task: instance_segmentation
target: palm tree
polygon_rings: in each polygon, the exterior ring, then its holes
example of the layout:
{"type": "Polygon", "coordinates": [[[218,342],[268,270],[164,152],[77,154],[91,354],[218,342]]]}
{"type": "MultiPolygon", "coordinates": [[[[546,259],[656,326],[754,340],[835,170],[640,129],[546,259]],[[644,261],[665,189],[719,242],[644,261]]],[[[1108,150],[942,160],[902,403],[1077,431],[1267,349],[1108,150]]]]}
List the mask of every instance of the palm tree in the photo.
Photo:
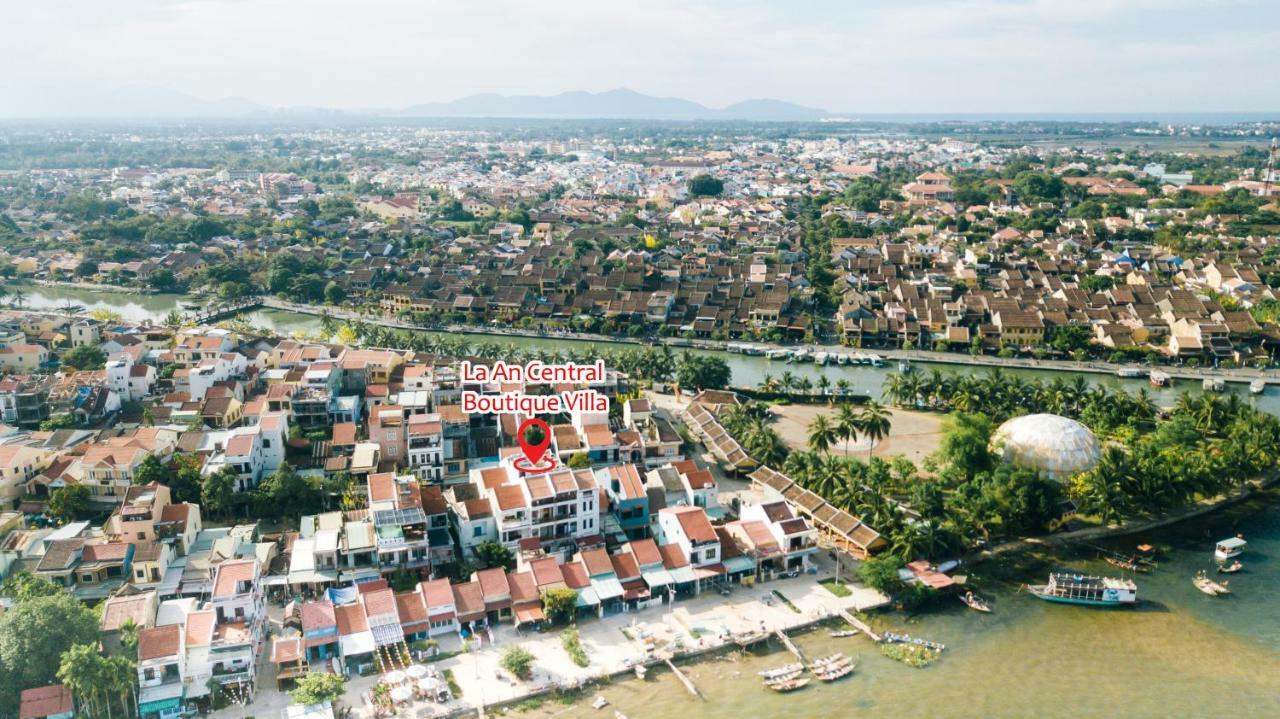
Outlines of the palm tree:
{"type": "Polygon", "coordinates": [[[819,390],[821,395],[828,395],[831,383],[827,376],[824,374],[819,376],[816,385],[819,390]]]}
{"type": "Polygon", "coordinates": [[[21,287],[16,287],[10,294],[10,302],[11,306],[19,308],[25,304],[27,296],[21,287]]]}
{"type": "Polygon", "coordinates": [[[828,454],[830,447],[841,437],[838,428],[828,420],[825,415],[818,415],[808,426],[808,446],[814,451],[828,454]]]}
{"type": "Polygon", "coordinates": [[[891,416],[887,409],[877,402],[870,400],[859,414],[859,431],[871,440],[868,449],[868,460],[870,460],[875,444],[888,435],[891,428],[891,416]]]}
{"type": "Polygon", "coordinates": [[[837,393],[842,396],[847,395],[851,387],[850,383],[847,379],[841,378],[836,383],[837,393]]]}
{"type": "Polygon", "coordinates": [[[846,443],[845,448],[845,455],[848,456],[848,447],[857,437],[861,430],[861,419],[856,410],[850,404],[842,404],[836,414],[836,426],[840,436],[846,443]]]}

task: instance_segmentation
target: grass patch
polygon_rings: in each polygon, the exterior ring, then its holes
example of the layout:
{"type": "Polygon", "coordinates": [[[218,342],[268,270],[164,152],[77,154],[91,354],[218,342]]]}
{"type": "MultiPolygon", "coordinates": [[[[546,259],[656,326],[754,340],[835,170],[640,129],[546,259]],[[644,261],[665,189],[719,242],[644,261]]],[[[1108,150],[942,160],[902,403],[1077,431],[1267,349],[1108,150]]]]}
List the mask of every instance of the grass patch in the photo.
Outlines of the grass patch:
{"type": "Polygon", "coordinates": [[[852,595],[852,591],[845,585],[837,582],[832,578],[828,578],[818,582],[822,586],[835,596],[841,598],[845,598],[852,595]]]}
{"type": "Polygon", "coordinates": [[[462,690],[455,678],[452,669],[444,669],[443,675],[452,696],[456,699],[462,698],[462,690]]]}
{"type": "Polygon", "coordinates": [[[780,601],[794,612],[798,614],[802,612],[794,605],[794,603],[777,589],[771,591],[778,599],[780,601]]]}
{"type": "Polygon", "coordinates": [[[913,668],[923,668],[937,660],[941,656],[939,652],[919,645],[895,643],[880,644],[882,654],[913,668]]]}
{"type": "Polygon", "coordinates": [[[562,646],[569,655],[575,665],[586,668],[589,664],[589,659],[581,643],[578,629],[574,626],[570,626],[560,634],[562,646]]]}

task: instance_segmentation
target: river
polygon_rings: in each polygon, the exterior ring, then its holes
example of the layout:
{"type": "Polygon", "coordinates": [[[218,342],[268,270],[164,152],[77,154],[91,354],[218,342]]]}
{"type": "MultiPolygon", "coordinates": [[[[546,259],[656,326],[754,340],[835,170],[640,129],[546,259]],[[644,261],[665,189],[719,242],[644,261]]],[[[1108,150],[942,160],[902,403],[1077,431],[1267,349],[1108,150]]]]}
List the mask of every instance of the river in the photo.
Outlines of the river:
{"type": "MultiPolygon", "coordinates": [[[[851,392],[879,398],[884,377],[897,369],[892,361],[879,368],[867,366],[817,366],[811,363],[789,364],[760,357],[699,350],[688,351],[715,353],[726,359],[731,367],[733,384],[740,386],[757,386],[769,375],[779,377],[785,372],[815,381],[824,374],[833,386],[840,379],[848,380],[851,392]]],[[[96,292],[60,286],[52,287],[22,285],[26,298],[25,307],[31,309],[58,309],[69,301],[90,310],[105,309],[116,312],[126,319],[160,321],[172,310],[184,311],[179,304],[187,299],[178,295],[146,295],[117,292],[96,292]]],[[[313,315],[274,309],[262,309],[243,316],[251,325],[285,335],[317,332],[320,326],[320,319],[313,315]]],[[[575,346],[619,347],[616,343],[567,339],[514,336],[504,337],[478,333],[461,333],[474,342],[495,342],[503,346],[562,349],[575,346]]],[[[1090,383],[1115,388],[1123,387],[1132,391],[1150,385],[1144,380],[1124,380],[1109,374],[1015,368],[1001,368],[1006,375],[1043,379],[1053,374],[1071,379],[1080,376],[1090,383]]],[[[1246,384],[1228,382],[1227,391],[1247,397],[1261,409],[1280,415],[1280,387],[1273,385],[1261,396],[1249,396],[1246,384]]],[[[1179,380],[1164,388],[1149,390],[1154,401],[1165,406],[1171,405],[1179,392],[1200,389],[1199,381],[1179,380]]],[[[989,371],[987,367],[960,365],[932,365],[945,372],[978,373],[989,371]]]]}
{"type": "MultiPolygon", "coordinates": [[[[837,684],[812,686],[791,695],[777,695],[762,687],[754,673],[787,660],[784,654],[732,656],[691,665],[690,672],[708,700],[694,703],[668,672],[658,672],[647,681],[624,681],[601,690],[615,706],[634,719],[694,715],[711,719],[732,719],[782,714],[807,719],[833,714],[872,717],[1062,717],[1066,719],[1112,715],[1126,718],[1184,716],[1280,717],[1280,617],[1273,600],[1280,594],[1280,512],[1272,496],[1140,539],[1167,546],[1158,571],[1138,578],[1143,605],[1133,610],[1099,610],[1047,604],[1018,591],[1020,582],[1043,579],[1043,567],[1001,578],[999,566],[981,568],[975,581],[983,593],[995,599],[995,613],[981,616],[956,603],[933,609],[915,619],[891,612],[876,618],[883,628],[902,630],[949,645],[941,660],[925,669],[912,669],[884,657],[862,637],[833,640],[818,630],[797,638],[810,657],[839,650],[860,656],[858,672],[837,684]],[[1243,532],[1250,542],[1244,559],[1246,571],[1233,577],[1234,597],[1214,599],[1197,592],[1189,581],[1197,569],[1210,567],[1212,540],[1243,532]]],[[[57,308],[68,300],[91,309],[110,309],[131,320],[161,319],[183,299],[173,295],[138,295],[48,287],[24,287],[29,308],[57,308]]],[[[855,392],[877,395],[889,368],[786,365],[757,357],[723,354],[732,367],[734,384],[751,385],[786,371],[810,378],[847,379],[855,392]]],[[[246,317],[252,324],[284,334],[315,331],[320,324],[315,316],[264,309],[246,317]]],[[[1118,570],[1085,554],[1048,557],[1046,563],[1114,575],[1118,570]]],[[[473,339],[531,348],[591,343],[571,340],[473,335],[473,339]]],[[[567,707],[551,702],[526,716],[603,717],[582,702],[567,707]]],[[[1057,372],[1108,386],[1143,387],[1143,382],[1089,373],[1057,372]]],[[[1169,405],[1178,392],[1198,388],[1198,383],[1183,380],[1175,387],[1152,391],[1156,401],[1169,405]]],[[[1269,411],[1280,414],[1280,390],[1250,399],[1269,411]]],[[[1008,369],[1008,374],[1043,378],[1047,371],[1008,369]]],[[[1115,549],[1127,550],[1137,538],[1116,542],[1115,549]]],[[[982,368],[956,367],[953,372],[986,371],[982,368]]]]}

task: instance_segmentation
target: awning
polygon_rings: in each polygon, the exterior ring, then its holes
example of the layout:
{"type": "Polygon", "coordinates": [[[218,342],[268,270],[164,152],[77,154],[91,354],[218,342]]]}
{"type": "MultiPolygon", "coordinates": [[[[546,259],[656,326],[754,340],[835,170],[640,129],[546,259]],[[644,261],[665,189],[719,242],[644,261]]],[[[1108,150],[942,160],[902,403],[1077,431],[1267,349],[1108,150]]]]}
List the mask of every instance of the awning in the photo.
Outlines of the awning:
{"type": "Polygon", "coordinates": [[[745,556],[738,556],[725,559],[723,564],[728,574],[736,574],[746,572],[754,572],[756,568],[755,562],[751,557],[745,556]]]}
{"type": "Polygon", "coordinates": [[[315,570],[305,570],[303,571],[289,572],[287,576],[287,584],[291,585],[331,583],[337,581],[336,572],[332,570],[321,571],[315,570]]]}
{"type": "Polygon", "coordinates": [[[577,599],[575,605],[576,608],[596,607],[601,603],[598,595],[594,588],[589,586],[577,589],[577,599]]]}
{"type": "Polygon", "coordinates": [[[453,621],[456,615],[452,612],[442,614],[428,617],[428,621],[431,623],[446,622],[453,621]]]}
{"type": "Polygon", "coordinates": [[[624,591],[623,598],[628,601],[646,598],[650,596],[650,592],[644,581],[640,580],[635,580],[623,585],[624,591]]]}
{"type": "Polygon", "coordinates": [[[686,584],[696,581],[698,577],[692,567],[685,565],[668,570],[670,576],[675,584],[686,584]]]}
{"type": "Polygon", "coordinates": [[[143,703],[138,706],[139,713],[143,715],[153,713],[157,713],[169,709],[175,709],[181,706],[182,700],[181,696],[143,703]]]}
{"type": "Polygon", "coordinates": [[[371,653],[375,650],[376,646],[373,633],[369,631],[365,631],[343,636],[339,639],[341,653],[345,657],[371,653]]]}
{"type": "Polygon", "coordinates": [[[705,566],[692,567],[696,579],[707,579],[717,577],[725,574],[727,570],[724,564],[719,563],[705,566]]]}
{"type": "Polygon", "coordinates": [[[514,609],[517,624],[533,623],[543,621],[545,617],[541,606],[537,604],[521,605],[514,609]]]}
{"type": "Polygon", "coordinates": [[[615,578],[609,577],[604,578],[591,578],[591,584],[600,600],[605,601],[621,597],[624,591],[620,581],[615,578]]]}
{"type": "Polygon", "coordinates": [[[647,586],[651,588],[656,588],[668,586],[674,583],[673,575],[663,568],[642,570],[642,577],[647,586]]]}

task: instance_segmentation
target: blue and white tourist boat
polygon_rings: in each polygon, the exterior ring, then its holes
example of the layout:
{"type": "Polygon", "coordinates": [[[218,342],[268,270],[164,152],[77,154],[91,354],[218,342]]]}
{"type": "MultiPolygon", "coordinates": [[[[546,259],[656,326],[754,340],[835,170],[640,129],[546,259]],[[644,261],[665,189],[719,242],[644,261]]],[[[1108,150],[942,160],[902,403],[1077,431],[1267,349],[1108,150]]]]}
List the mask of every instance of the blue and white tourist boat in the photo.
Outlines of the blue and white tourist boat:
{"type": "Polygon", "coordinates": [[[1028,585],[1027,589],[1038,598],[1053,602],[1093,606],[1114,606],[1131,605],[1137,603],[1137,590],[1136,583],[1128,579],[1093,576],[1065,573],[1050,573],[1047,585],[1028,585]]]}

